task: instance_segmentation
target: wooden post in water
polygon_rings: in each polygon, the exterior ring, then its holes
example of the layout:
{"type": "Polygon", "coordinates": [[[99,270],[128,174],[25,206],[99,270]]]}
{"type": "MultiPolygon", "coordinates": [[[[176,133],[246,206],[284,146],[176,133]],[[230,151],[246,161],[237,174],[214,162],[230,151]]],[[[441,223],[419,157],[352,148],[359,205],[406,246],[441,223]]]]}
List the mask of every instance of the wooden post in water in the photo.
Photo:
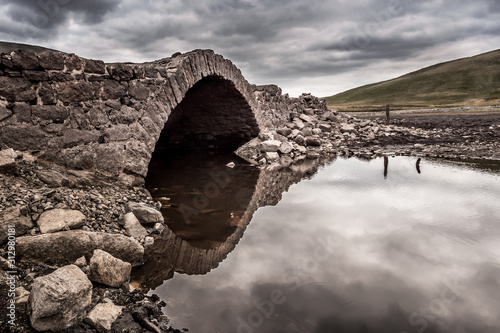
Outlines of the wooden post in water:
{"type": "Polygon", "coordinates": [[[390,106],[388,103],[386,106],[386,124],[389,124],[390,122],[390,106]]]}
{"type": "Polygon", "coordinates": [[[418,158],[417,162],[416,163],[416,167],[418,174],[421,174],[420,164],[421,160],[421,158],[418,158]]]}
{"type": "Polygon", "coordinates": [[[388,156],[384,156],[384,179],[387,179],[388,173],[388,169],[389,161],[388,156]]]}

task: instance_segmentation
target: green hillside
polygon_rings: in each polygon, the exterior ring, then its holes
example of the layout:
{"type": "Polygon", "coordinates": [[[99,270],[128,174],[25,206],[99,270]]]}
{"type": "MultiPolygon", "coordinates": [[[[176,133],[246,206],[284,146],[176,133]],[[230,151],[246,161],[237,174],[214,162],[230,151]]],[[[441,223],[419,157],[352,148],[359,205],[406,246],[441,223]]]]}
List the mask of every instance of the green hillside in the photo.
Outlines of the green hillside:
{"type": "Polygon", "coordinates": [[[46,51],[53,51],[55,50],[51,49],[34,45],[23,44],[17,43],[8,42],[0,41],[0,53],[9,53],[11,52],[19,49],[27,51],[31,51],[36,53],[40,53],[46,51]]]}
{"type": "Polygon", "coordinates": [[[326,98],[328,106],[338,108],[342,110],[378,110],[382,105],[391,104],[391,109],[398,108],[419,108],[453,106],[477,106],[496,105],[500,104],[500,49],[491,52],[439,64],[416,71],[394,79],[364,86],[343,92],[339,94],[326,98]]]}

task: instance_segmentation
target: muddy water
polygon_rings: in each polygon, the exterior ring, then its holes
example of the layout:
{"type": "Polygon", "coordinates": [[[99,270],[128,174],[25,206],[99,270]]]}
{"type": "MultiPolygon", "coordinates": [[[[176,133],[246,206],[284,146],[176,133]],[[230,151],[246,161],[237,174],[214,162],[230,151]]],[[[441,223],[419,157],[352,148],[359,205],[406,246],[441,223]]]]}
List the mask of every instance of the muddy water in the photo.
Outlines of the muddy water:
{"type": "Polygon", "coordinates": [[[162,236],[138,279],[168,303],[165,310],[175,327],[187,327],[194,332],[493,332],[500,332],[500,162],[485,161],[449,162],[423,159],[417,171],[416,158],[400,157],[367,161],[352,159],[337,159],[322,166],[314,162],[278,172],[265,172],[249,166],[231,155],[199,160],[197,168],[178,159],[168,166],[158,166],[161,177],[148,179],[148,185],[157,198],[164,200],[164,213],[171,227],[162,236]],[[205,185],[216,182],[213,175],[224,175],[229,161],[237,163],[232,174],[220,185],[220,193],[205,191],[205,185]],[[199,211],[186,220],[179,208],[183,203],[199,211]],[[204,196],[208,202],[194,202],[204,196]]]}

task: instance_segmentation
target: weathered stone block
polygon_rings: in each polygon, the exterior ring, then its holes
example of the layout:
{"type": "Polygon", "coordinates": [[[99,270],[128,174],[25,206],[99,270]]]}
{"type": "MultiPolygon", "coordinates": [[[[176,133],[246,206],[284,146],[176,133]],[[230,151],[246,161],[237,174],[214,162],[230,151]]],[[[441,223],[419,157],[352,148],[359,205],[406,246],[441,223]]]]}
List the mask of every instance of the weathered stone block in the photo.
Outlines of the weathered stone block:
{"type": "Polygon", "coordinates": [[[41,214],[40,218],[37,220],[37,224],[42,234],[49,233],[53,233],[67,228],[72,229],[82,227],[85,223],[85,216],[81,212],[76,210],[56,209],[52,209],[41,214]]]}
{"type": "Polygon", "coordinates": [[[72,71],[74,70],[79,71],[83,69],[83,59],[82,59],[74,54],[66,54],[64,58],[64,63],[68,71],[72,71]]]}
{"type": "Polygon", "coordinates": [[[91,305],[92,293],[92,284],[85,274],[76,265],[70,265],[58,269],[52,273],[48,275],[36,278],[33,283],[29,299],[31,310],[31,325],[38,331],[44,331],[51,330],[58,331],[63,330],[72,326],[83,319],[91,305]]]}
{"type": "Polygon", "coordinates": [[[108,144],[99,144],[96,149],[96,152],[94,164],[96,169],[105,174],[108,174],[112,176],[116,176],[120,174],[123,170],[125,166],[125,150],[123,144],[110,143],[108,144]]]}
{"type": "Polygon", "coordinates": [[[17,50],[19,51],[15,51],[12,55],[12,62],[14,67],[20,69],[37,69],[40,65],[39,60],[34,52],[22,50],[17,50]]]}
{"type": "Polygon", "coordinates": [[[118,82],[114,80],[104,80],[102,83],[102,87],[97,96],[103,100],[114,99],[119,99],[124,96],[126,95],[126,91],[125,87],[118,82]]]}
{"type": "Polygon", "coordinates": [[[141,83],[140,82],[132,81],[129,86],[129,93],[131,97],[136,99],[139,100],[144,100],[148,98],[150,93],[149,89],[141,83]]]}
{"type": "Polygon", "coordinates": [[[36,98],[36,94],[31,83],[27,79],[23,78],[11,78],[2,76],[0,79],[0,96],[5,98],[8,102],[18,102],[31,101],[36,98]]]}
{"type": "Polygon", "coordinates": [[[0,129],[0,138],[2,142],[8,146],[13,148],[17,150],[32,150],[45,149],[47,145],[49,139],[46,133],[38,127],[33,126],[21,125],[8,125],[0,129]]]}
{"type": "Polygon", "coordinates": [[[81,230],[71,230],[34,236],[28,236],[18,237],[16,250],[19,259],[47,261],[48,260],[76,260],[84,255],[88,258],[90,258],[95,249],[101,249],[109,253],[115,257],[131,263],[133,265],[143,264],[144,248],[135,240],[120,234],[114,234],[93,232],[89,232],[81,230]]]}
{"type": "Polygon", "coordinates": [[[50,120],[57,123],[62,123],[67,119],[69,115],[69,111],[66,107],[53,105],[33,105],[31,109],[32,120],[36,122],[42,120],[50,120]]]}
{"type": "Polygon", "coordinates": [[[21,212],[22,208],[18,206],[14,206],[6,209],[0,212],[0,245],[6,242],[8,238],[8,232],[9,226],[15,226],[15,235],[19,236],[23,235],[34,226],[30,218],[21,212]]]}
{"type": "Polygon", "coordinates": [[[93,308],[85,319],[85,322],[94,327],[97,331],[102,333],[110,331],[114,322],[115,322],[122,312],[123,308],[122,306],[118,306],[111,303],[101,303],[96,305],[94,309],[93,308]]]}
{"type": "Polygon", "coordinates": [[[38,90],[38,95],[44,105],[51,105],[56,104],[57,101],[54,90],[50,84],[46,82],[43,82],[38,90]]]}
{"type": "Polygon", "coordinates": [[[127,210],[133,213],[135,217],[139,220],[140,223],[144,225],[153,226],[157,223],[164,223],[164,218],[160,211],[148,206],[141,204],[132,203],[128,205],[127,210]]]}
{"type": "Polygon", "coordinates": [[[84,71],[87,73],[100,74],[104,74],[106,73],[104,61],[87,59],[86,58],[85,62],[85,66],[84,71]]]}
{"type": "Polygon", "coordinates": [[[124,64],[109,64],[108,66],[107,64],[108,73],[113,76],[114,80],[130,80],[134,75],[133,70],[131,67],[124,64]]]}
{"type": "Polygon", "coordinates": [[[131,268],[131,264],[114,257],[110,254],[104,251],[98,249],[95,250],[91,259],[90,260],[90,280],[113,287],[119,287],[130,279],[131,268]]]}
{"type": "Polygon", "coordinates": [[[55,52],[50,51],[46,52],[43,52],[37,55],[41,66],[42,67],[47,70],[63,70],[64,68],[64,54],[60,52],[55,52]]]}
{"type": "Polygon", "coordinates": [[[135,213],[130,212],[130,213],[125,214],[123,221],[124,221],[124,227],[128,234],[130,236],[139,241],[148,235],[147,231],[141,224],[137,218],[134,214],[135,213]]]}
{"type": "Polygon", "coordinates": [[[0,106],[0,122],[5,119],[11,116],[12,114],[12,112],[8,109],[2,106],[0,106]]]}
{"type": "Polygon", "coordinates": [[[90,83],[83,81],[72,81],[70,82],[63,82],[59,83],[56,89],[58,98],[65,103],[76,103],[84,101],[91,100],[94,98],[94,92],[90,83]]]}

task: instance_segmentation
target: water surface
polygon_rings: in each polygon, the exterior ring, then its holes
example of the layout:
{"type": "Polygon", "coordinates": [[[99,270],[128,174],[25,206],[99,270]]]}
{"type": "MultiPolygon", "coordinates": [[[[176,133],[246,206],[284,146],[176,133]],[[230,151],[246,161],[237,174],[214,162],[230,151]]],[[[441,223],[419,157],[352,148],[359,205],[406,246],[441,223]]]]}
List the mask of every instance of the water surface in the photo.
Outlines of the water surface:
{"type": "MultiPolygon", "coordinates": [[[[297,180],[290,175],[288,184],[278,191],[286,191],[275,206],[260,207],[269,203],[263,199],[267,190],[276,198],[279,184],[262,186],[281,173],[266,176],[264,171],[249,170],[241,184],[249,193],[240,208],[238,217],[247,216],[241,232],[221,261],[198,275],[173,274],[180,271],[179,262],[171,264],[170,278],[154,289],[167,303],[166,312],[175,327],[187,327],[193,332],[461,332],[500,332],[500,175],[498,162],[445,162],[422,159],[419,174],[416,168],[416,158],[397,157],[367,161],[352,159],[338,159],[320,168],[316,174],[293,185],[297,180]],[[252,210],[246,216],[242,209],[252,210]]],[[[213,241],[225,244],[231,232],[223,228],[227,233],[213,241]]],[[[225,201],[239,191],[233,188],[226,193],[225,201]]],[[[207,251],[209,247],[195,243],[189,245],[207,251]]],[[[176,254],[163,255],[175,261],[176,254]]],[[[201,251],[196,258],[203,258],[201,251]]]]}

